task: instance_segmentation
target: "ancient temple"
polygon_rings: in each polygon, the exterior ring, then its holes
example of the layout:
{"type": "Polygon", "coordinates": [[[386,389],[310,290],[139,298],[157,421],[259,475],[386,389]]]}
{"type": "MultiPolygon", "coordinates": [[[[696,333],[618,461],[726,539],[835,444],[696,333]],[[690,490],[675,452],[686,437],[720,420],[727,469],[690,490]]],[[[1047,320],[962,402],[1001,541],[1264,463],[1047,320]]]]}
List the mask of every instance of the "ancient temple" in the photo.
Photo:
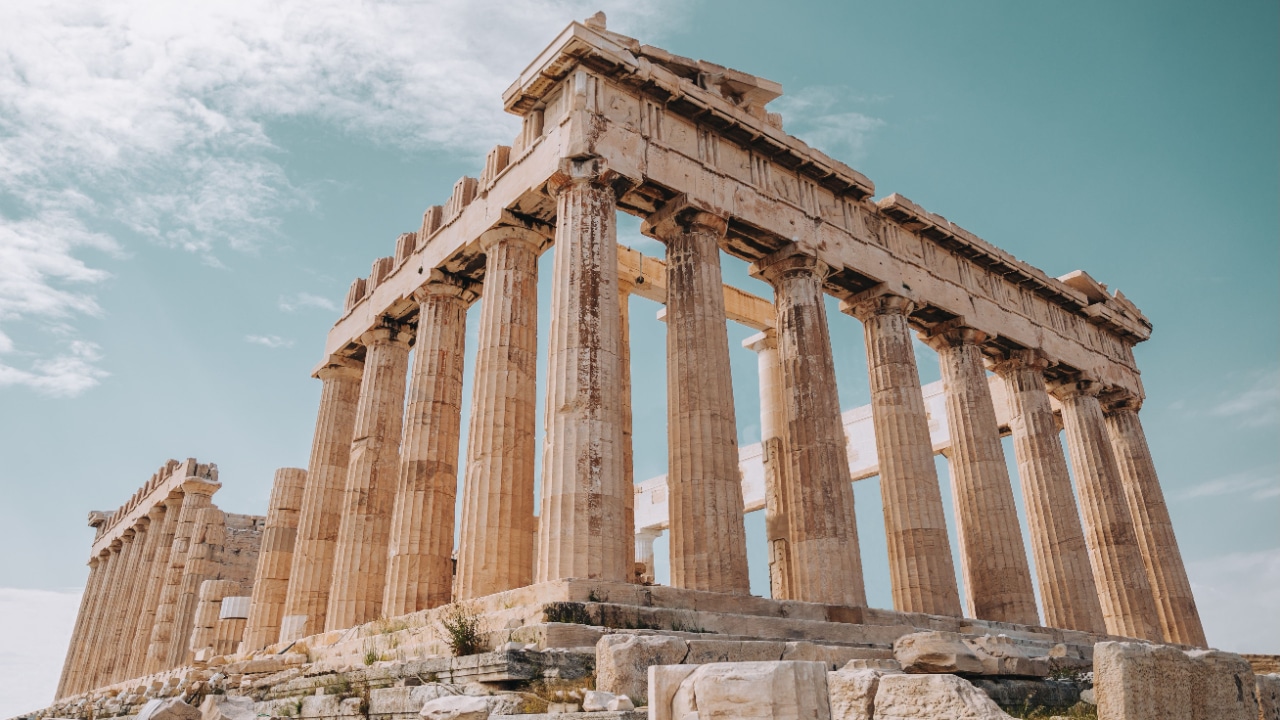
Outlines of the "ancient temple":
{"type": "MultiPolygon", "coordinates": [[[[568,26],[502,95],[503,108],[523,120],[513,144],[491,149],[477,178],[465,177],[351,287],[316,370],[320,399],[308,468],[279,470],[266,518],[228,515],[215,508],[216,466],[170,462],[115,513],[95,513],[89,582],[58,694],[61,699],[186,666],[241,662],[306,646],[307,662],[352,655],[352,643],[387,652],[370,624],[403,617],[404,629],[423,626],[453,602],[475,607],[493,648],[514,637],[552,647],[566,622],[548,607],[577,603],[585,614],[568,625],[615,628],[618,616],[673,631],[680,611],[760,639],[796,638],[837,648],[883,644],[887,628],[1013,632],[1074,648],[1117,637],[1204,648],[1207,644],[1140,419],[1144,393],[1132,347],[1149,338],[1153,325],[1132,302],[1080,270],[1055,278],[896,193],[878,196],[872,180],[785,132],[783,118],[767,109],[781,85],[712,63],[680,57],[608,30],[601,17],[568,26]],[[628,299],[634,295],[665,304],[669,471],[638,484],[633,476],[628,299]],[[879,477],[894,608],[867,608],[852,482],[879,477]],[[860,323],[866,342],[871,405],[841,412],[829,326],[860,323]],[[750,350],[759,364],[762,443],[739,448],[729,356],[750,350]],[[772,600],[750,597],[744,512],[765,512],[772,600]],[[538,419],[538,282],[552,285],[544,417],[538,419]],[[642,232],[666,245],[665,258],[646,257],[616,242],[618,212],[642,218],[642,232]],[[723,253],[747,261],[774,300],[723,284],[723,253]],[[912,337],[938,351],[943,379],[922,389],[912,337]],[[473,396],[463,397],[467,313],[479,313],[473,396]],[[653,538],[670,533],[670,588],[653,586],[653,538]],[[955,569],[939,482],[951,482],[960,567],[955,569]],[[733,321],[758,331],[742,348],[730,348],[726,326],[733,321]],[[457,465],[464,402],[471,416],[464,466],[457,465]],[[1012,434],[1018,477],[1009,477],[1001,437],[1012,434]],[[1025,537],[1014,502],[1014,481],[1026,500],[1025,537]],[[552,276],[538,278],[538,258],[554,251],[552,276]],[[936,453],[946,454],[949,479],[934,470],[936,453]],[[535,458],[541,453],[541,493],[535,496],[535,458]],[[838,298],[841,314],[826,313],[827,296],[838,298]]],[[[420,638],[423,658],[443,646],[420,638]]]]}

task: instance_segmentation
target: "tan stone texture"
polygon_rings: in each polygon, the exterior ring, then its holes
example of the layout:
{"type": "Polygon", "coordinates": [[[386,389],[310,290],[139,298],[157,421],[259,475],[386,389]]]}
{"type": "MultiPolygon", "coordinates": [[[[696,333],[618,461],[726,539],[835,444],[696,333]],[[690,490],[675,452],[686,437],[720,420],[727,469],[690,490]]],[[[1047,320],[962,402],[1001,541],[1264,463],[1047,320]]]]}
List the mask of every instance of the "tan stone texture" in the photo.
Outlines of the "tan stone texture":
{"type": "Polygon", "coordinates": [[[620,271],[619,278],[619,330],[621,367],[620,384],[622,399],[622,433],[623,485],[632,491],[625,493],[626,503],[623,515],[624,521],[624,533],[638,538],[627,566],[633,568],[633,581],[642,582],[647,571],[651,583],[653,568],[652,544],[650,540],[647,565],[641,556],[640,540],[635,527],[635,494],[631,368],[629,305],[631,293],[635,286],[632,280],[623,276],[620,271]]]}
{"type": "Polygon", "coordinates": [[[1106,631],[1078,511],[1072,493],[1071,481],[1044,377],[1048,362],[1041,352],[1019,349],[994,366],[1004,382],[1009,406],[1011,429],[1045,623],[1049,626],[1099,633],[1106,631]]]}
{"type": "Polygon", "coordinates": [[[725,220],[708,213],[694,212],[644,226],[667,245],[667,385],[671,585],[676,587],[740,594],[749,593],[743,500],[738,463],[737,433],[718,245],[726,230],[725,220]]]}
{"type": "Polygon", "coordinates": [[[278,642],[280,627],[296,543],[299,516],[307,475],[305,470],[297,468],[281,468],[276,470],[257,564],[252,586],[252,599],[244,637],[244,650],[255,650],[278,642]]]}
{"type": "Polygon", "coordinates": [[[688,718],[691,714],[701,720],[772,720],[776,718],[792,718],[810,720],[831,720],[827,684],[828,667],[825,663],[808,661],[712,663],[701,665],[682,681],[671,702],[670,713],[672,718],[688,718]]]}
{"type": "Polygon", "coordinates": [[[107,609],[102,619],[102,632],[99,638],[96,666],[89,687],[98,687],[112,682],[116,662],[121,654],[120,638],[123,632],[123,620],[129,597],[130,588],[135,584],[134,580],[142,544],[136,527],[126,529],[122,536],[122,545],[118,555],[119,568],[113,579],[107,609]]]}
{"type": "Polygon", "coordinates": [[[129,663],[139,619],[139,613],[147,588],[144,579],[150,577],[150,564],[154,562],[156,535],[159,529],[157,521],[162,511],[153,509],[148,515],[140,518],[135,528],[134,555],[128,574],[128,584],[122,588],[120,613],[112,633],[111,645],[116,650],[106,675],[105,682],[112,683],[129,678],[129,663]]]}
{"type": "Polygon", "coordinates": [[[92,583],[86,587],[86,596],[91,587],[93,592],[85,612],[87,620],[79,639],[73,647],[74,655],[69,653],[69,669],[65,675],[65,681],[58,691],[59,697],[81,692],[85,687],[85,676],[94,639],[105,603],[110,575],[109,552],[105,551],[90,560],[93,569],[91,575],[92,583]]]}
{"type": "Polygon", "coordinates": [[[122,677],[133,678],[143,674],[151,634],[154,624],[156,609],[167,572],[169,558],[182,500],[181,493],[173,493],[156,504],[151,513],[152,522],[149,533],[148,559],[144,570],[138,575],[137,615],[131,636],[124,639],[127,649],[127,659],[122,677]]]}
{"type": "MultiPolygon", "coordinates": [[[[199,511],[211,506],[211,497],[220,486],[219,482],[193,477],[183,483],[183,498],[175,528],[164,581],[157,603],[157,608],[143,673],[150,674],[172,667],[170,660],[172,649],[176,641],[185,640],[189,625],[184,628],[175,624],[184,571],[199,511]]],[[[186,648],[184,643],[178,646],[180,650],[186,648]]]]}
{"type": "Polygon", "coordinates": [[[63,667],[55,694],[55,699],[64,697],[67,693],[67,687],[71,680],[77,655],[81,652],[85,633],[90,624],[93,604],[100,590],[101,578],[101,564],[97,557],[91,557],[88,563],[89,575],[81,599],[76,621],[64,660],[63,667]]]}
{"type": "Polygon", "coordinates": [[[1206,648],[1207,642],[1144,431],[1138,413],[1140,403],[1132,398],[1112,403],[1105,414],[1108,433],[1118,464],[1120,475],[1152,593],[1163,639],[1168,642],[1206,648]]]}
{"type": "Polygon", "coordinates": [[[793,599],[790,554],[789,512],[786,503],[790,469],[786,444],[786,395],[777,343],[776,331],[769,329],[744,341],[744,346],[757,353],[761,417],[760,421],[765,487],[765,525],[771,592],[770,597],[777,599],[793,599]]]}
{"type": "Polygon", "coordinates": [[[299,524],[281,624],[280,642],[291,642],[324,629],[332,574],[334,553],[341,516],[342,499],[349,465],[352,438],[361,383],[362,363],[345,358],[334,357],[315,374],[323,383],[299,519],[299,524]]]}
{"type": "Polygon", "coordinates": [[[226,514],[216,507],[208,507],[199,511],[194,522],[190,546],[184,566],[180,589],[174,612],[174,634],[170,647],[168,665],[174,667],[191,663],[193,655],[190,649],[190,643],[201,584],[207,579],[216,579],[219,568],[220,556],[226,540],[226,514]]]}
{"type": "Polygon", "coordinates": [[[821,281],[827,269],[818,259],[800,254],[790,246],[754,265],[751,272],[769,282],[774,288],[777,314],[778,346],[786,403],[788,464],[786,502],[789,518],[791,599],[858,606],[866,603],[845,437],[841,418],[821,281]]]}
{"type": "Polygon", "coordinates": [[[894,608],[899,611],[959,616],[961,612],[957,586],[917,366],[907,317],[914,307],[905,297],[881,295],[846,304],[841,308],[863,321],[877,450],[880,467],[880,484],[887,539],[894,608]]]}
{"type": "Polygon", "coordinates": [[[482,236],[481,245],[486,254],[484,285],[480,316],[457,565],[456,598],[469,599],[528,585],[533,577],[535,459],[536,453],[538,255],[545,238],[522,228],[498,228],[482,236]]]}
{"type": "Polygon", "coordinates": [[[231,580],[208,579],[202,582],[199,588],[197,607],[193,622],[193,628],[189,643],[189,650],[192,655],[206,648],[214,648],[223,599],[241,592],[241,584],[231,580]]]}
{"type": "Polygon", "coordinates": [[[457,465],[465,347],[467,308],[474,296],[469,283],[453,276],[441,275],[428,281],[415,295],[420,306],[404,432],[389,540],[389,555],[382,614],[393,617],[449,603],[453,586],[451,554],[453,548],[455,504],[458,482],[457,465]]]}
{"type": "Polygon", "coordinates": [[[1161,639],[1159,622],[1115,456],[1109,440],[1095,384],[1087,380],[1055,384],[1054,391],[1061,401],[1070,455],[1093,573],[1107,630],[1110,634],[1157,641],[1161,639]]]}
{"type": "Polygon", "coordinates": [[[1254,675],[1247,662],[1239,655],[1217,651],[1193,651],[1185,653],[1173,647],[1132,642],[1101,642],[1094,647],[1094,688],[1099,719],[1122,718],[1126,720],[1252,720],[1259,717],[1254,675]]]}
{"type": "Polygon", "coordinates": [[[385,584],[389,534],[399,466],[398,446],[402,430],[410,334],[398,326],[389,322],[368,332],[362,338],[366,351],[364,371],[352,440],[346,484],[341,501],[341,519],[334,555],[333,572],[326,618],[326,630],[344,629],[380,617],[385,584]]]}
{"type": "Polygon", "coordinates": [[[961,326],[939,329],[929,336],[927,343],[937,351],[946,394],[946,408],[952,446],[948,455],[962,572],[966,595],[967,616],[1028,625],[1039,625],[1039,617],[1011,483],[1004,456],[993,401],[979,344],[988,339],[984,332],[961,326]]]}
{"type": "Polygon", "coordinates": [[[965,679],[950,674],[930,675],[889,674],[881,678],[877,688],[874,707],[876,720],[938,720],[942,718],[961,720],[1012,720],[1011,716],[1001,711],[993,700],[965,679]]]}
{"type": "Polygon", "coordinates": [[[553,180],[558,206],[548,359],[548,372],[542,495],[535,579],[539,582],[570,577],[627,581],[633,576],[633,539],[625,534],[629,488],[625,484],[622,447],[621,346],[614,194],[599,176],[602,169],[590,160],[571,160],[553,180]]]}

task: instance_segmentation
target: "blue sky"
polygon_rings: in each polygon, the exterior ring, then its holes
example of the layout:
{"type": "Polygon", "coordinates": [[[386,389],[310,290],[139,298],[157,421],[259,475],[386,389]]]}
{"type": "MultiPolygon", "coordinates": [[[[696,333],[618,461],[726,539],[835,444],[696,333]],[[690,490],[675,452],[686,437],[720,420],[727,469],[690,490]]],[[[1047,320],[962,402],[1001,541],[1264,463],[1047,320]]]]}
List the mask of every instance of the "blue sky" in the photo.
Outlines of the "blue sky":
{"type": "MultiPolygon", "coordinates": [[[[518,123],[501,112],[500,93],[562,26],[604,7],[612,28],[683,55],[699,57],[779,81],[787,92],[769,108],[783,113],[787,129],[871,177],[880,197],[896,191],[1056,276],[1081,267],[1133,299],[1156,324],[1153,338],[1136,349],[1148,396],[1143,418],[1211,643],[1233,650],[1280,652],[1280,322],[1279,58],[1276,3],[778,3],[657,0],[643,4],[567,0],[328,3],[273,0],[181,8],[147,2],[18,4],[0,6],[0,95],[0,543],[0,599],[14,618],[36,618],[55,635],[75,611],[47,611],[83,584],[90,534],[86,511],[115,508],[170,457],[217,462],[226,483],[217,500],[228,511],[264,513],[273,468],[306,465],[319,386],[309,375],[349,283],[448,194],[459,175],[478,175],[487,148],[513,139],[518,123]]],[[[637,479],[665,472],[663,328],[648,301],[632,300],[637,479]]],[[[888,607],[887,568],[875,480],[855,487],[870,604],[888,607]]],[[[832,309],[831,322],[842,408],[868,401],[860,326],[832,309]]],[[[732,328],[733,366],[741,441],[758,439],[754,357],[735,345],[748,332],[732,328]]],[[[64,641],[50,641],[49,673],[0,698],[0,716],[33,707],[51,696],[64,641]]],[[[29,646],[0,632],[0,666],[29,660],[29,646]]],[[[761,517],[751,517],[753,578],[762,593],[761,517]]],[[[726,258],[727,281],[762,295],[768,289],[726,258]]],[[[659,255],[624,216],[621,240],[659,255]]],[[[922,381],[938,379],[936,357],[919,346],[922,381]]]]}

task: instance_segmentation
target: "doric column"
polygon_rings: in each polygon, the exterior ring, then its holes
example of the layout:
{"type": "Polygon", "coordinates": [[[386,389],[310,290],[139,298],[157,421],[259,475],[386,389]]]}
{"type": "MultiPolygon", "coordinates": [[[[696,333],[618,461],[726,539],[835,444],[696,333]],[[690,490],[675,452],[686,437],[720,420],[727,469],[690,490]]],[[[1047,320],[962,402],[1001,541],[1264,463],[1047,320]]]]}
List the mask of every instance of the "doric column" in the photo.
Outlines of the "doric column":
{"type": "MultiPolygon", "coordinates": [[[[168,567],[157,605],[157,609],[143,674],[152,674],[171,667],[169,663],[175,638],[180,642],[186,640],[189,626],[178,628],[175,623],[185,567],[197,518],[201,510],[211,506],[211,496],[222,486],[217,481],[198,477],[189,477],[184,482],[182,488],[184,494],[169,555],[168,567]]],[[[179,651],[185,646],[179,645],[179,651]]]]}
{"type": "Polygon", "coordinates": [[[247,620],[243,645],[244,651],[252,651],[277,643],[280,633],[280,626],[296,542],[299,512],[307,475],[305,470],[298,468],[281,468],[276,470],[253,582],[249,616],[247,620]]]}
{"type": "Polygon", "coordinates": [[[122,540],[116,537],[103,552],[104,576],[101,596],[96,606],[92,625],[90,629],[86,648],[78,676],[78,682],[72,693],[80,693],[97,688],[95,681],[102,663],[102,650],[108,629],[108,619],[116,598],[118,582],[123,572],[123,562],[121,556],[122,540]]]}
{"type": "Polygon", "coordinates": [[[725,219],[676,202],[647,219],[641,230],[666,244],[667,387],[671,585],[696,590],[749,594],[741,477],[738,467],[736,423],[718,244],[728,228],[725,219]]]}
{"type": "Polygon", "coordinates": [[[565,160],[550,185],[558,200],[550,330],[541,515],[535,582],[574,578],[626,582],[633,576],[633,539],[626,534],[627,488],[623,466],[623,438],[619,306],[614,195],[599,159],[565,160]]]}
{"type": "Polygon", "coordinates": [[[348,468],[363,366],[362,362],[334,355],[316,374],[323,384],[299,517],[299,524],[281,624],[280,642],[291,642],[323,631],[332,577],[334,552],[341,516],[342,499],[348,468]]]}
{"type": "MultiPolygon", "coordinates": [[[[625,494],[626,504],[623,516],[625,533],[635,534],[635,504],[633,429],[629,308],[630,296],[635,287],[635,279],[618,275],[619,290],[620,348],[622,411],[622,448],[624,485],[630,491],[625,494]]],[[[640,583],[645,571],[641,569],[639,556],[635,554],[639,550],[636,545],[627,565],[631,570],[627,580],[640,583]]],[[[646,568],[652,583],[653,564],[651,556],[646,568]]]]}
{"type": "Polygon", "coordinates": [[[1118,463],[1119,473],[1136,533],[1136,538],[1146,570],[1163,638],[1167,642],[1207,647],[1206,639],[1143,428],[1138,414],[1142,401],[1132,396],[1108,396],[1104,414],[1108,435],[1118,463]]]}
{"type": "Polygon", "coordinates": [[[661,530],[642,529],[635,532],[635,554],[637,569],[637,582],[644,583],[653,583],[655,576],[654,542],[661,536],[661,530]]]}
{"type": "Polygon", "coordinates": [[[341,504],[342,513],[335,552],[325,630],[345,629],[380,617],[385,586],[389,531],[399,467],[398,446],[402,432],[410,334],[397,323],[384,319],[378,327],[361,336],[366,349],[365,363],[350,453],[350,463],[341,504]]]}
{"type": "Polygon", "coordinates": [[[1001,442],[997,419],[979,343],[986,342],[987,334],[970,327],[951,324],[935,329],[925,340],[939,355],[951,444],[948,457],[968,615],[981,619],[1030,625],[1039,625],[1036,602],[1012,488],[1001,442]]]}
{"type": "Polygon", "coordinates": [[[1010,424],[1046,626],[1098,633],[1106,632],[1078,512],[1072,494],[1071,482],[1043,372],[1051,364],[1044,354],[1035,350],[1014,350],[994,365],[994,370],[1003,379],[1009,404],[1010,424]]]}
{"type": "Polygon", "coordinates": [[[145,588],[139,607],[139,617],[132,640],[127,672],[128,678],[143,676],[152,632],[154,627],[157,608],[168,572],[170,555],[183,499],[181,492],[174,492],[157,505],[158,515],[154,516],[152,525],[155,544],[155,552],[146,577],[138,578],[145,588]]]}
{"type": "Polygon", "coordinates": [[[1053,390],[1061,402],[1069,449],[1092,567],[1107,631],[1111,634],[1150,640],[1161,640],[1158,618],[1113,449],[1110,443],[1097,393],[1097,384],[1088,380],[1054,383],[1053,390]]]}
{"type": "Polygon", "coordinates": [[[184,567],[179,598],[175,608],[173,641],[170,646],[169,666],[174,667],[190,664],[193,659],[190,643],[200,586],[205,580],[216,579],[226,538],[225,513],[216,507],[211,506],[201,510],[196,516],[190,547],[184,567]]]}
{"type": "Polygon", "coordinates": [[[114,681],[137,677],[133,673],[135,641],[143,619],[145,603],[162,541],[166,508],[162,501],[152,506],[144,518],[146,522],[144,544],[140,549],[140,554],[126,608],[121,633],[118,639],[119,655],[115,668],[114,681]]]}
{"type": "Polygon", "coordinates": [[[76,693],[81,679],[83,662],[96,620],[96,612],[103,595],[106,572],[105,556],[100,554],[92,556],[89,561],[90,573],[82,598],[81,608],[64,663],[64,668],[56,694],[57,699],[76,693]]]}
{"type": "Polygon", "coordinates": [[[787,497],[789,466],[786,445],[786,396],[778,350],[776,331],[770,329],[745,339],[743,346],[757,353],[761,422],[761,432],[765,485],[765,524],[772,599],[794,599],[791,580],[789,515],[786,503],[787,497]]]}
{"type": "Polygon", "coordinates": [[[113,580],[111,599],[103,618],[103,631],[99,646],[100,652],[93,677],[93,688],[113,683],[116,663],[119,658],[120,639],[131,589],[136,585],[136,572],[141,550],[143,532],[136,526],[125,529],[121,534],[122,545],[118,557],[120,568],[113,580]]]}
{"type": "MultiPolygon", "coordinates": [[[[533,574],[537,340],[537,262],[545,238],[525,228],[506,227],[489,230],[479,240],[486,255],[477,349],[458,554],[456,596],[460,601],[529,585],[533,574]]],[[[455,393],[461,394],[460,378],[455,393]]],[[[457,365],[461,376],[461,357],[457,365]]]]}
{"type": "Polygon", "coordinates": [[[206,579],[200,584],[198,592],[198,601],[193,623],[193,627],[188,647],[188,651],[192,657],[202,649],[213,648],[220,618],[222,601],[226,597],[238,594],[241,590],[240,583],[231,580],[221,579],[206,579]]]}
{"type": "Polygon", "coordinates": [[[803,254],[792,244],[754,263],[751,273],[774,286],[779,357],[786,402],[788,464],[786,505],[789,522],[792,599],[813,602],[865,606],[865,595],[846,442],[840,411],[822,285],[828,267],[817,258],[803,254]]]}
{"type": "Polygon", "coordinates": [[[220,613],[213,637],[213,652],[217,655],[225,655],[235,653],[243,641],[252,597],[241,595],[231,595],[223,598],[220,608],[220,613]]]}
{"type": "Polygon", "coordinates": [[[961,616],[957,585],[926,414],[908,319],[914,307],[909,299],[891,294],[875,294],[845,301],[841,308],[863,322],[871,395],[871,399],[894,607],[898,611],[961,616]]]}
{"type": "Polygon", "coordinates": [[[458,478],[458,456],[466,328],[466,312],[475,295],[469,280],[434,271],[431,279],[414,293],[420,307],[398,480],[389,541],[390,548],[382,615],[393,617],[449,603],[451,595],[455,513],[458,478]]]}
{"type": "Polygon", "coordinates": [[[137,520],[132,556],[128,570],[126,587],[122,587],[122,604],[117,618],[112,629],[111,645],[114,655],[105,678],[107,683],[114,683],[129,678],[128,666],[138,619],[138,610],[146,590],[146,581],[150,576],[150,563],[154,558],[155,530],[159,530],[152,513],[137,520]]]}

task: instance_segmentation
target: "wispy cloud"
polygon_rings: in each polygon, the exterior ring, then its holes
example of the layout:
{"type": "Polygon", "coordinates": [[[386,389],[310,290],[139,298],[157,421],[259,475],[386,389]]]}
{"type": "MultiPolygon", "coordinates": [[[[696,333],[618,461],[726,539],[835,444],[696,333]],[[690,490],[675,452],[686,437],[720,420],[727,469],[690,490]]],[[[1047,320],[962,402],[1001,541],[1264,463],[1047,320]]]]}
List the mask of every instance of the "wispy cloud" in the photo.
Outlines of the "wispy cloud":
{"type": "Polygon", "coordinates": [[[1175,496],[1179,499],[1189,499],[1247,494],[1251,499],[1262,500],[1280,497],[1280,467],[1272,466],[1218,477],[1198,484],[1181,491],[1175,496]]]}
{"type": "MultiPolygon", "coordinates": [[[[95,364],[101,359],[99,345],[81,340],[74,340],[66,344],[64,350],[53,356],[35,359],[28,371],[0,363],[0,388],[7,386],[25,386],[55,397],[74,397],[97,384],[109,374],[95,364]]],[[[7,338],[0,336],[0,341],[7,342],[7,338]]]]}
{"type": "Polygon", "coordinates": [[[1280,368],[1275,368],[1261,373],[1250,387],[1239,394],[1224,401],[1212,408],[1211,415],[1234,418],[1243,425],[1253,427],[1275,424],[1280,421],[1280,368]]]}
{"type": "Polygon", "coordinates": [[[293,339],[288,339],[275,335],[251,335],[245,335],[246,342],[261,345],[270,349],[289,348],[293,347],[294,343],[293,339]]]}
{"type": "Polygon", "coordinates": [[[771,103],[769,109],[782,113],[787,131],[801,138],[811,145],[844,162],[853,163],[863,158],[870,135],[884,125],[884,121],[853,109],[854,106],[865,106],[878,100],[855,94],[849,88],[824,86],[805,87],[796,92],[786,94],[771,103]]]}
{"type": "Polygon", "coordinates": [[[338,309],[336,303],[325,297],[305,292],[301,292],[291,296],[279,296],[278,305],[280,310],[291,313],[309,309],[320,309],[333,312],[338,309]]]}
{"type": "MultiPolygon", "coordinates": [[[[512,140],[519,121],[501,111],[500,93],[542,46],[568,22],[604,7],[618,30],[679,22],[679,5],[672,0],[635,4],[614,0],[429,0],[421,3],[278,0],[239,0],[174,7],[145,0],[57,0],[45,3],[0,3],[0,27],[22,29],[7,34],[0,60],[0,216],[0,327],[53,316],[74,322],[100,313],[92,288],[108,276],[85,251],[120,252],[131,236],[185,251],[212,265],[227,251],[248,251],[278,239],[281,212],[312,200],[288,175],[286,160],[269,132],[273,122],[300,118],[397,148],[446,150],[477,157],[492,145],[512,140]]],[[[0,366],[7,377],[34,378],[40,372],[0,366]]],[[[14,349],[9,335],[0,335],[0,351],[14,349]]],[[[47,347],[34,355],[55,355],[47,347]]]]}
{"type": "Polygon", "coordinates": [[[1234,553],[1188,563],[1187,570],[1209,643],[1214,647],[1235,652],[1271,653],[1280,645],[1280,623],[1258,620],[1275,616],[1275,608],[1280,607],[1280,547],[1252,552],[1234,553]]]}

